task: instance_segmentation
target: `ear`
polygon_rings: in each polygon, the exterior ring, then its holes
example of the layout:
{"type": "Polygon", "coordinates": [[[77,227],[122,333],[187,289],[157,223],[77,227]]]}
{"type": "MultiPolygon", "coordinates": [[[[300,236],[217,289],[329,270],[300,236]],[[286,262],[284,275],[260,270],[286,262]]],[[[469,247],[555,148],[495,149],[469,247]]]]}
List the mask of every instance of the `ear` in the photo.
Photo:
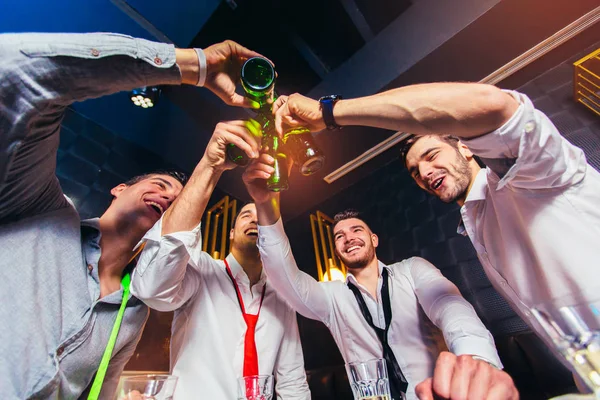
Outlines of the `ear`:
{"type": "Polygon", "coordinates": [[[377,248],[378,246],[378,236],[376,234],[372,233],[371,236],[371,240],[374,247],[377,248]]]}
{"type": "Polygon", "coordinates": [[[112,196],[117,197],[126,189],[129,187],[126,184],[122,183],[111,189],[111,191],[110,192],[112,196]]]}
{"type": "Polygon", "coordinates": [[[472,159],[474,155],[468,147],[460,141],[458,143],[458,150],[467,160],[471,160],[472,159]]]}
{"type": "Polygon", "coordinates": [[[234,230],[233,227],[230,231],[229,238],[231,240],[233,240],[234,236],[234,230]]]}

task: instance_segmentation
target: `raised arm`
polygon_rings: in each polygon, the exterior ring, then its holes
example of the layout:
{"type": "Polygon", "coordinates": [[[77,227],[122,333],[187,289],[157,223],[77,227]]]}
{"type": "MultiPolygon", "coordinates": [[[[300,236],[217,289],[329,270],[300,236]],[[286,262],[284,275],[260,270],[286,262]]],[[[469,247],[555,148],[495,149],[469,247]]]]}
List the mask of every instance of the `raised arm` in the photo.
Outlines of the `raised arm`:
{"type": "Polygon", "coordinates": [[[0,110],[0,221],[12,220],[66,206],[55,172],[60,125],[65,108],[75,102],[142,86],[177,84],[203,84],[229,104],[249,107],[249,103],[234,92],[239,68],[234,68],[248,58],[258,54],[229,41],[208,47],[203,53],[207,62],[200,65],[198,53],[193,49],[175,49],[172,45],[152,42],[123,35],[107,33],[86,34],[0,34],[0,96],[2,103],[0,110]]]}
{"type": "Polygon", "coordinates": [[[299,270],[292,253],[289,241],[285,233],[281,219],[279,205],[279,194],[267,190],[265,180],[273,171],[272,165],[273,161],[272,157],[262,153],[259,159],[255,160],[247,167],[243,177],[245,185],[256,204],[258,219],[258,244],[263,265],[270,282],[282,297],[299,313],[308,318],[319,320],[329,325],[331,305],[331,300],[323,285],[318,282],[311,276],[299,270]]]}
{"type": "Polygon", "coordinates": [[[414,257],[408,260],[412,279],[415,286],[415,291],[420,304],[429,318],[443,333],[447,345],[451,352],[457,355],[467,354],[482,358],[499,368],[503,367],[498,356],[493,337],[480,320],[472,306],[464,299],[455,285],[442,275],[438,269],[427,261],[419,257],[414,257]]]}
{"type": "Polygon", "coordinates": [[[232,121],[218,124],[205,150],[204,155],[196,167],[189,181],[178,197],[157,223],[144,237],[146,244],[135,270],[132,282],[132,293],[153,308],[163,311],[169,311],[181,307],[197,290],[200,277],[199,272],[205,264],[209,264],[210,256],[202,252],[200,225],[201,219],[211,195],[223,171],[234,168],[235,164],[227,160],[226,147],[231,142],[245,151],[252,159],[258,152],[257,141],[247,128],[245,121],[232,121]]]}
{"type": "MultiPolygon", "coordinates": [[[[518,104],[512,97],[494,86],[475,83],[429,83],[408,86],[383,92],[375,95],[352,99],[338,101],[333,108],[334,118],[338,125],[358,125],[376,127],[422,135],[435,134],[451,134],[466,138],[481,136],[502,126],[514,113],[518,104]]],[[[276,114],[276,124],[278,131],[282,132],[285,126],[306,126],[313,131],[325,130],[322,113],[318,101],[296,94],[288,97],[280,97],[273,107],[276,114]]]]}

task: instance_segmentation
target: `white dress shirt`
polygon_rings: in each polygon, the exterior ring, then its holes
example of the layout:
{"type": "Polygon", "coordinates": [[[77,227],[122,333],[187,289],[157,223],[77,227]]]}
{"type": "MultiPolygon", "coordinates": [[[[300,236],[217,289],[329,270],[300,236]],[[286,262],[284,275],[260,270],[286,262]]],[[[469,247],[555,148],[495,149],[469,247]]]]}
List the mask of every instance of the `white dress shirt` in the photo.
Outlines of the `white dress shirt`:
{"type": "MultiPolygon", "coordinates": [[[[415,399],[414,386],[432,375],[438,353],[447,348],[457,355],[468,354],[480,356],[501,368],[492,336],[479,319],[471,305],[461,296],[456,286],[444,277],[437,268],[422,258],[415,257],[387,266],[380,262],[379,269],[388,268],[392,319],[388,334],[389,344],[409,384],[407,394],[407,399],[415,399]]],[[[367,322],[361,312],[354,294],[343,281],[320,282],[298,269],[280,218],[273,226],[259,226],[259,247],[264,268],[272,285],[298,312],[308,318],[322,321],[330,330],[346,363],[383,357],[383,348],[374,330],[367,322]]],[[[380,272],[378,287],[378,298],[374,299],[364,287],[349,273],[347,280],[353,282],[361,292],[377,327],[384,328],[385,322],[380,292],[383,279],[380,272]]]]}
{"type": "Polygon", "coordinates": [[[528,96],[515,92],[508,92],[521,104],[510,120],[497,130],[477,138],[464,141],[474,153],[483,158],[488,167],[478,174],[461,210],[463,220],[458,232],[469,235],[487,275],[494,286],[543,339],[548,339],[530,313],[530,308],[538,307],[550,312],[561,306],[572,305],[577,306],[593,329],[600,329],[600,263],[598,255],[600,244],[600,174],[587,164],[583,151],[569,143],[543,113],[535,109],[528,96]]]}
{"type": "MultiPolygon", "coordinates": [[[[224,262],[213,258],[202,251],[200,225],[190,232],[179,232],[161,236],[162,219],[145,235],[146,244],[134,273],[131,288],[133,294],[151,307],[160,311],[175,311],[172,328],[171,351],[171,373],[179,377],[174,400],[218,399],[229,400],[237,399],[237,379],[242,376],[246,325],[242,315],[234,286],[227,274],[224,262]]],[[[231,253],[226,258],[238,286],[247,312],[254,315],[258,312],[263,286],[268,285],[258,319],[255,338],[259,365],[259,374],[273,374],[277,382],[276,389],[279,399],[310,399],[295,312],[290,307],[275,291],[263,271],[259,282],[250,288],[248,277],[231,253]]]]}

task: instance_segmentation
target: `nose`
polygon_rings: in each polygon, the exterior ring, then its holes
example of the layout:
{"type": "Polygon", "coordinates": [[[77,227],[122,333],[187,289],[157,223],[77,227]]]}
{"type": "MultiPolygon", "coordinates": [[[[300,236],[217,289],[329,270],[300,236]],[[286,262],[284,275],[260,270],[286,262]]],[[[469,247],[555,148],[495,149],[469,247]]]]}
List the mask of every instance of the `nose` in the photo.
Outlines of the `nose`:
{"type": "Polygon", "coordinates": [[[170,206],[174,201],[176,199],[177,195],[175,192],[176,191],[165,191],[167,192],[163,192],[160,196],[167,201],[170,206]]]}
{"type": "Polygon", "coordinates": [[[433,174],[434,170],[434,168],[428,163],[420,163],[419,166],[419,175],[424,179],[429,177],[429,176],[433,174]]]}

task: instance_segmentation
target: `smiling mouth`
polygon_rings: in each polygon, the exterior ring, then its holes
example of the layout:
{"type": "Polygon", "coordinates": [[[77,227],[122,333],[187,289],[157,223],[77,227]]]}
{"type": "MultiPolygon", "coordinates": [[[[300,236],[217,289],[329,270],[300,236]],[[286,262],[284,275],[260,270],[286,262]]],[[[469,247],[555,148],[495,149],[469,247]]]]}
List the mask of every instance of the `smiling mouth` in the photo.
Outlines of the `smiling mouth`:
{"type": "Polygon", "coordinates": [[[347,254],[351,254],[357,251],[361,248],[361,246],[355,245],[346,249],[345,252],[347,254]]]}
{"type": "Polygon", "coordinates": [[[157,214],[162,215],[164,211],[161,205],[155,202],[149,201],[147,201],[146,204],[150,206],[157,214]]]}
{"type": "Polygon", "coordinates": [[[245,231],[245,233],[246,235],[256,237],[258,236],[258,230],[256,228],[252,228],[245,231]]]}
{"type": "Polygon", "coordinates": [[[433,190],[437,190],[442,184],[445,178],[446,177],[443,177],[436,179],[431,186],[433,190]]]}

